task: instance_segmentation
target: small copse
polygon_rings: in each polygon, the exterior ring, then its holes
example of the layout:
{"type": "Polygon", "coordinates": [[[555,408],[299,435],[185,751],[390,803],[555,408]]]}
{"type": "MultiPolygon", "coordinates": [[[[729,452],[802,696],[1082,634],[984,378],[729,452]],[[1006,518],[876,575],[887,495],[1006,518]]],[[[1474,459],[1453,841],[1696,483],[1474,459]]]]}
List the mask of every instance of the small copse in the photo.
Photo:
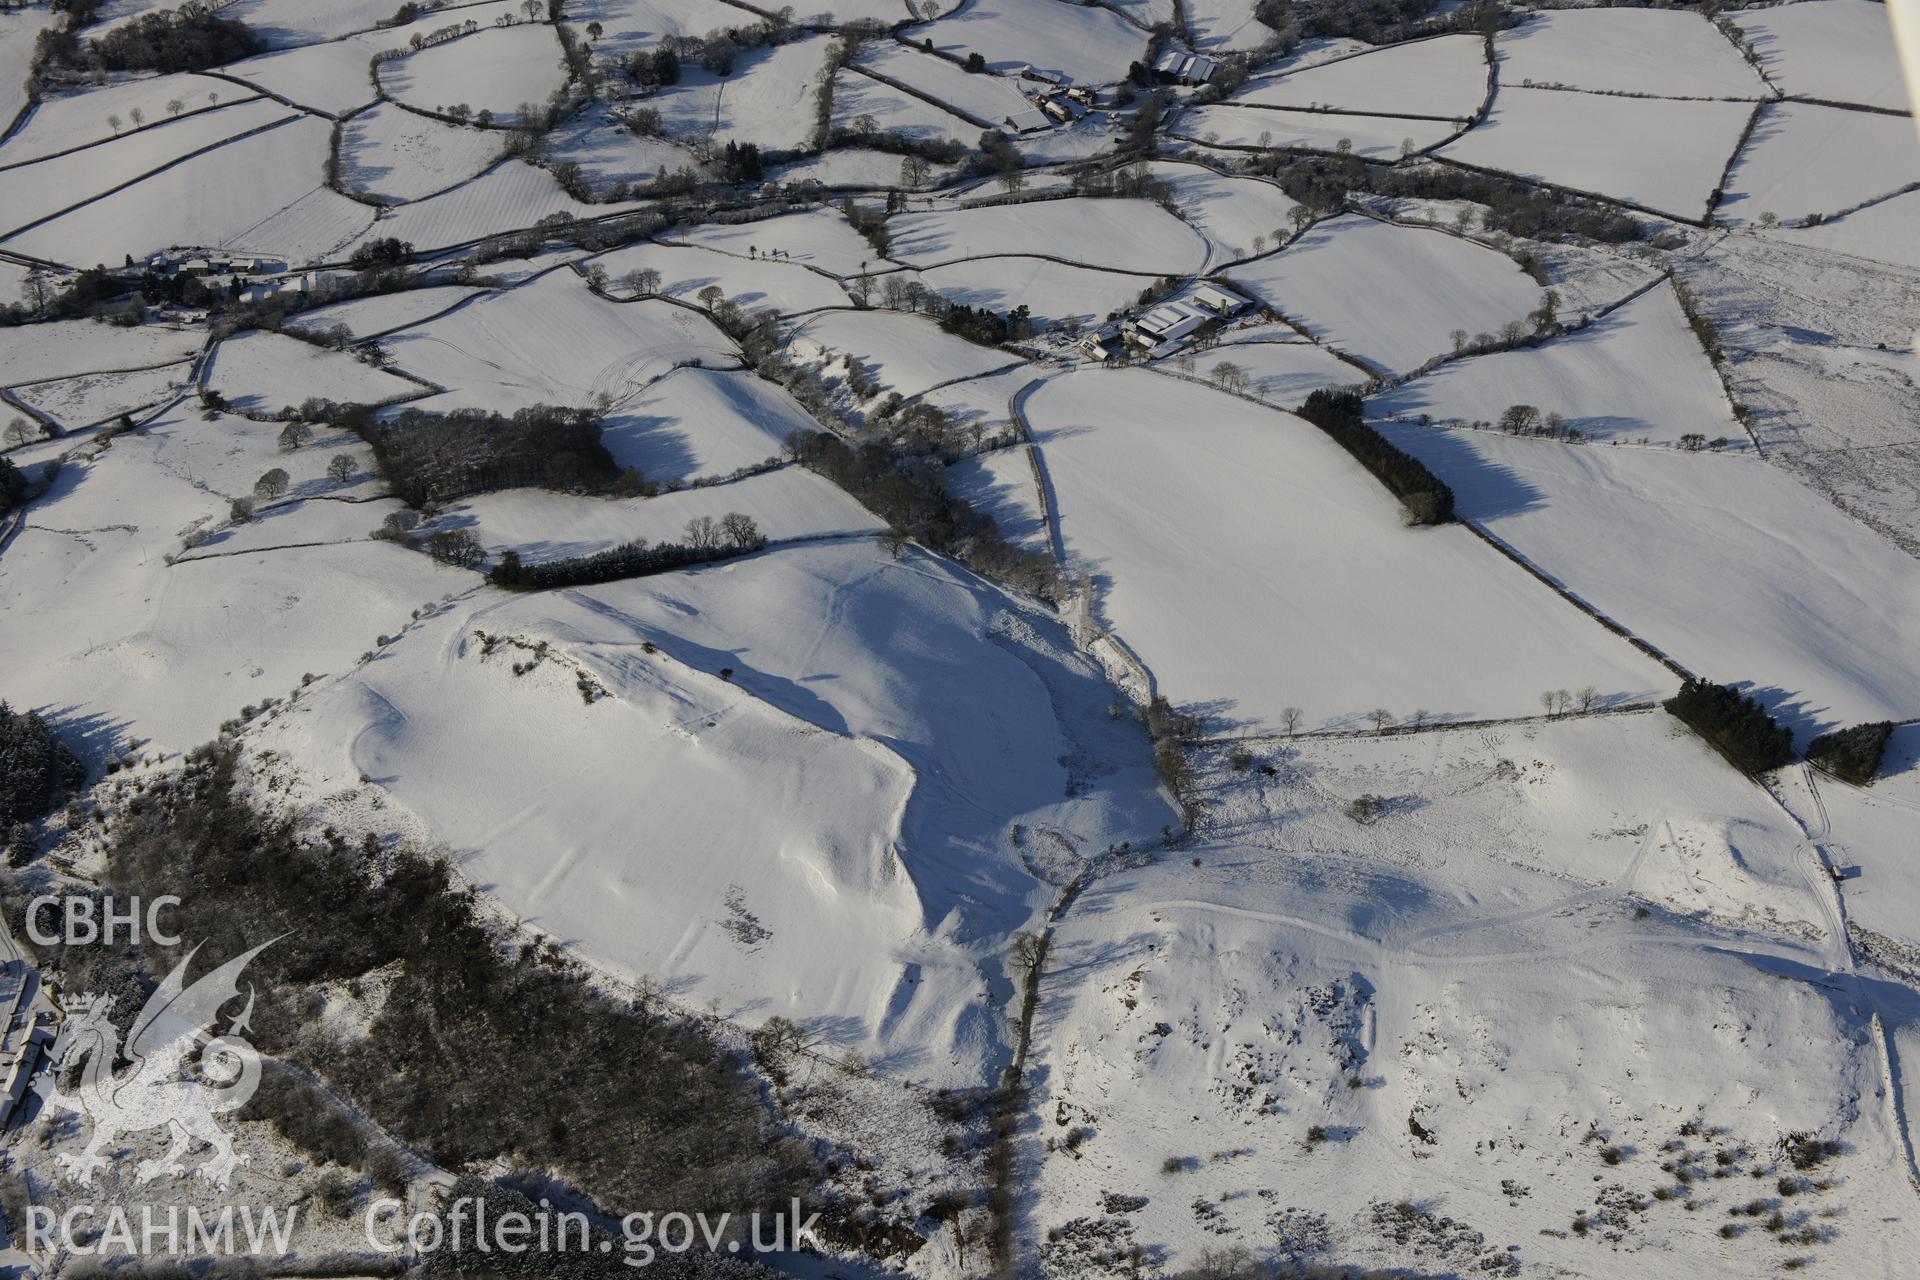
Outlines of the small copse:
{"type": "Polygon", "coordinates": [[[1781,767],[1793,759],[1791,732],[1777,723],[1756,700],[1732,687],[1689,678],[1676,695],[1663,703],[1664,709],[1694,730],[1741,771],[1750,775],[1781,767]]]}

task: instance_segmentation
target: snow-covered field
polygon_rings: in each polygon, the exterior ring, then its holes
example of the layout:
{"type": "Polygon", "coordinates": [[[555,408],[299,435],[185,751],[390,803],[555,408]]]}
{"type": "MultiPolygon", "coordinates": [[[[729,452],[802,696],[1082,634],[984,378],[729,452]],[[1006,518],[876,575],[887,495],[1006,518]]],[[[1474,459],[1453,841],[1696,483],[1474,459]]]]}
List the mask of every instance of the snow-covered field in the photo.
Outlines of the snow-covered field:
{"type": "Polygon", "coordinates": [[[1715,27],[1701,15],[1687,10],[1635,11],[1594,8],[1540,12],[1495,38],[1502,88],[1534,86],[1676,98],[1736,98],[1757,100],[1771,95],[1759,74],[1715,27]]]}
{"type": "Polygon", "coordinates": [[[553,29],[545,25],[521,25],[502,29],[485,29],[378,64],[377,73],[382,94],[405,106],[444,115],[457,106],[467,106],[475,114],[487,110],[498,123],[510,123],[522,117],[525,107],[543,108],[548,96],[566,80],[566,70],[553,29]]]}
{"type": "Polygon", "coordinates": [[[880,531],[881,523],[839,488],[803,470],[789,468],[718,485],[689,488],[649,498],[600,498],[522,490],[479,495],[449,507],[434,527],[471,528],[494,555],[511,548],[531,563],[605,551],[637,539],[651,543],[679,541],[689,520],[704,516],[717,520],[734,510],[753,517],[763,536],[774,542],[869,535],[880,531]]]}
{"type": "Polygon", "coordinates": [[[843,69],[835,74],[832,128],[866,136],[877,132],[934,144],[978,138],[978,125],[922,98],[853,69],[843,69]]]}
{"type": "Polygon", "coordinates": [[[396,238],[421,250],[442,249],[528,228],[542,220],[562,213],[581,218],[614,211],[620,206],[587,206],[569,196],[555,184],[550,174],[519,159],[507,159],[457,188],[386,212],[361,235],[364,240],[396,238]]]}
{"type": "Polygon", "coordinates": [[[626,403],[606,421],[603,441],[619,467],[636,467],[651,480],[678,481],[730,475],[740,469],[762,465],[780,454],[784,441],[793,432],[813,429],[813,421],[784,390],[747,372],[724,372],[687,368],[672,372],[626,403]]]}
{"type": "Polygon", "coordinates": [[[368,106],[379,99],[369,70],[376,48],[355,39],[296,47],[266,54],[227,67],[229,75],[306,108],[339,115],[368,106]]]}
{"type": "Polygon", "coordinates": [[[0,132],[10,128],[29,104],[28,79],[33,66],[35,42],[40,31],[51,25],[51,15],[36,9],[0,14],[0,132]]]}
{"type": "Polygon", "coordinates": [[[877,310],[857,311],[825,311],[793,323],[788,330],[788,348],[797,356],[814,361],[856,359],[866,373],[886,388],[906,396],[918,395],[941,383],[988,373],[1019,363],[1017,357],[940,332],[930,319],[877,310]]]}
{"type": "Polygon", "coordinates": [[[678,84],[665,88],[648,100],[647,105],[659,112],[661,127],[671,138],[718,148],[728,142],[751,143],[770,149],[796,149],[804,146],[813,131],[813,109],[818,77],[824,67],[830,41],[817,35],[774,47],[743,51],[727,77],[699,68],[687,68],[678,84]]]}
{"type": "Polygon", "coordinates": [[[602,399],[619,405],[680,365],[701,362],[710,367],[731,367],[739,363],[731,343],[704,317],[684,307],[652,300],[621,304],[599,299],[575,273],[559,268],[530,283],[485,298],[385,338],[382,343],[398,368],[450,389],[422,405],[426,408],[472,407],[503,411],[545,403],[589,407],[602,399]]]}
{"type": "Polygon", "coordinates": [[[172,119],[167,105],[178,100],[183,112],[212,112],[236,106],[258,96],[241,87],[193,75],[177,74],[128,81],[88,91],[49,96],[36,103],[22,120],[18,130],[0,148],[0,166],[12,166],[118,137],[121,131],[134,129],[133,112],[140,111],[147,128],[160,128],[172,119]],[[118,131],[111,122],[115,117],[121,121],[118,131]]]}
{"type": "Polygon", "coordinates": [[[902,44],[885,42],[865,52],[857,65],[906,85],[964,115],[999,128],[1007,117],[1019,115],[1031,109],[1031,105],[1021,92],[1016,81],[1000,76],[969,73],[943,58],[931,56],[902,44]]]}
{"type": "MultiPolygon", "coordinates": [[[[1272,39],[1275,32],[1255,16],[1259,6],[1252,0],[1190,0],[1183,6],[1187,23],[1194,36],[1196,47],[1213,52],[1259,47],[1272,39]]],[[[1149,6],[1160,0],[1148,0],[1149,6]]]]}
{"type": "Polygon", "coordinates": [[[1050,540],[1029,446],[1017,446],[967,458],[946,470],[947,491],[994,517],[1001,535],[1025,549],[1047,552],[1050,540]]]}
{"type": "Polygon", "coordinates": [[[958,427],[969,432],[978,431],[984,435],[1011,435],[1014,431],[1010,402],[1013,396],[1038,378],[1041,372],[1036,366],[1023,364],[1001,372],[949,383],[926,392],[919,398],[945,411],[958,427]]]}
{"type": "Polygon", "coordinates": [[[1245,373],[1249,388],[1274,405],[1286,407],[1298,406],[1312,391],[1331,386],[1346,386],[1366,381],[1367,373],[1329,353],[1324,347],[1309,341],[1229,341],[1193,359],[1194,375],[1217,379],[1215,372],[1223,361],[1245,373]]]}
{"type": "Polygon", "coordinates": [[[1081,264],[1137,273],[1184,274],[1198,270],[1206,259],[1206,246],[1194,231],[1156,205],[1145,200],[1073,198],[900,216],[890,223],[890,257],[923,268],[987,255],[1042,254],[1081,264]]]}
{"type": "Polygon", "coordinates": [[[1912,109],[1892,41],[1887,6],[1864,0],[1805,0],[1799,3],[1771,6],[1726,15],[1753,43],[1769,78],[1787,94],[1902,111],[1912,109]]]}
{"type": "Polygon", "coordinates": [[[1452,333],[1463,328],[1469,335],[1496,333],[1509,321],[1521,320],[1540,305],[1541,289],[1510,260],[1479,246],[1440,232],[1399,227],[1355,215],[1320,222],[1282,252],[1234,267],[1230,278],[1291,318],[1306,324],[1316,339],[1387,370],[1405,371],[1453,349],[1452,333]]]}
{"type": "MultiPolygon", "coordinates": [[[[230,16],[242,19],[262,38],[274,47],[310,44],[368,30],[393,16],[396,8],[381,0],[331,0],[320,6],[305,0],[236,0],[230,16]]],[[[490,25],[493,15],[506,9],[506,5],[483,5],[461,15],[490,25]]]]}
{"type": "Polygon", "coordinates": [[[23,403],[55,419],[66,430],[72,430],[167,401],[184,389],[190,364],[180,362],[149,369],[83,375],[12,388],[13,394],[23,403]]]}
{"type": "MultiPolygon", "coordinates": [[[[0,13],[0,699],[42,713],[91,769],[87,791],[40,800],[14,785],[18,722],[0,725],[5,900],[123,882],[109,853],[140,790],[219,737],[255,801],[376,875],[390,849],[442,850],[518,960],[621,1001],[740,1075],[769,1152],[813,1152],[777,1190],[833,1220],[824,1256],[771,1259],[803,1280],[1274,1280],[1292,1276],[1896,1280],[1920,1274],[1914,1107],[1920,1023],[1920,189],[1920,150],[1879,3],[1797,0],[1757,7],[1157,0],[227,0],[106,0],[0,13]],[[1733,684],[1790,730],[1795,760],[1750,779],[1660,705],[1688,673],[1733,684]],[[1798,758],[1818,732],[1900,721],[1871,786],[1846,784],[1798,758]],[[1416,526],[1379,476],[1419,492],[1423,464],[1453,489],[1458,522],[1416,526]],[[649,546],[574,575],[554,560],[649,546]],[[780,1015],[805,1050],[750,1035],[780,1015]]],[[[346,1108],[311,1133],[245,1120],[243,1197],[312,1207],[329,1225],[248,1263],[264,1274],[390,1272],[356,1244],[359,1212],[389,1192],[419,1206],[466,1173],[618,1215],[660,1210],[648,1173],[594,1183],[606,1133],[639,1170],[655,1138],[577,1098],[541,1113],[378,1131],[415,1069],[355,1040],[398,1013],[431,1030],[441,1008],[388,1010],[385,969],[332,985],[273,1055],[346,1108]]],[[[87,1124],[25,1097],[0,1143],[10,1191],[53,1200],[87,1124]]],[[[0,1270],[66,1280],[90,1260],[9,1252],[0,1270]]],[[[99,1194],[119,1194],[159,1142],[127,1140],[99,1194]]],[[[54,956],[68,1012],[92,971],[73,947],[54,956]]],[[[215,1198],[154,1179],[155,1208],[215,1198]]],[[[557,1025],[547,1050],[558,1075],[581,1046],[557,1025]]],[[[701,1134],[677,1133],[673,1160],[704,1161],[701,1134]]]]}
{"type": "Polygon", "coordinates": [[[1054,81],[1064,78],[1081,83],[1112,83],[1125,77],[1130,62],[1144,55],[1147,35],[1110,10],[1062,4],[1061,0],[972,0],[920,32],[939,51],[961,59],[978,52],[992,71],[1011,74],[1027,67],[1054,81]]]}
{"type": "Polygon", "coordinates": [[[1748,443],[1715,374],[1669,288],[1661,286],[1632,300],[1588,327],[1539,346],[1452,361],[1373,400],[1370,413],[1412,419],[1428,416],[1441,423],[1496,424],[1511,405],[1531,405],[1543,416],[1558,413],[1566,426],[1597,442],[1677,444],[1687,434],[1730,441],[1738,448],[1748,443]]]}
{"type": "Polygon", "coordinates": [[[700,36],[710,31],[723,30],[742,21],[741,11],[724,0],[575,0],[566,7],[565,18],[578,37],[587,38],[586,25],[599,22],[604,32],[596,44],[613,56],[626,57],[643,50],[650,52],[663,38],[671,36],[700,36]]]}
{"type": "MultiPolygon", "coordinates": [[[[226,524],[230,499],[249,494],[258,475],[276,465],[292,473],[296,491],[333,487],[323,474],[331,451],[314,446],[289,455],[275,445],[280,426],[181,409],[136,435],[119,437],[89,461],[67,463],[30,526],[12,539],[0,561],[0,645],[8,654],[10,697],[91,725],[110,740],[138,737],[175,751],[206,741],[245,705],[287,696],[305,673],[344,672],[380,631],[397,629],[420,604],[466,589],[478,579],[390,545],[361,542],[282,553],[217,556],[169,568],[164,557],[181,553],[188,534],[226,524]],[[44,596],[32,583],[60,582],[57,599],[44,596]]],[[[313,541],[299,530],[300,517],[261,516],[283,546],[313,541]]],[[[379,523],[379,512],[363,510],[360,536],[379,523]]]]}
{"type": "Polygon", "coordinates": [[[1709,456],[1505,438],[1496,433],[1388,426],[1390,438],[1425,461],[1455,489],[1462,516],[1480,524],[1596,608],[1701,676],[1746,687],[1803,741],[1813,733],[1866,720],[1911,718],[1920,704],[1920,655],[1908,641],[1920,623],[1920,580],[1911,560],[1777,468],[1748,456],[1709,456]]]}
{"type": "Polygon", "coordinates": [[[1799,221],[1811,214],[1830,214],[1920,182],[1920,140],[1910,119],[1782,101],[1765,108],[1747,144],[1728,177],[1725,196],[1715,211],[1716,218],[1750,226],[1769,214],[1782,221],[1799,221]]]}
{"type": "MultiPolygon", "coordinates": [[[[670,241],[742,256],[777,254],[781,260],[811,266],[837,276],[855,275],[877,264],[877,257],[869,243],[856,232],[837,209],[822,208],[738,224],[710,224],[689,228],[670,237],[670,241]]],[[[897,162],[892,165],[897,174],[897,162]]]]}
{"type": "Polygon", "coordinates": [[[1064,264],[1044,258],[1019,256],[963,261],[918,272],[918,280],[951,302],[1004,312],[1026,305],[1037,323],[1052,325],[1069,318],[1085,324],[1098,323],[1112,311],[1133,305],[1144,290],[1153,286],[1158,277],[1064,264]]]}
{"type": "Polygon", "coordinates": [[[1764,233],[1768,238],[1872,259],[1882,263],[1920,269],[1920,193],[1906,193],[1809,228],[1781,228],[1764,233]]]}
{"type": "Polygon", "coordinates": [[[751,312],[771,308],[784,314],[851,305],[851,298],[836,280],[801,265],[757,256],[743,257],[708,249],[670,244],[643,243],[592,259],[608,273],[610,290],[624,297],[634,293],[629,281],[635,272],[656,271],[661,275],[657,293],[692,303],[705,288],[719,287],[727,299],[751,312]]]}
{"type": "Polygon", "coordinates": [[[1456,35],[1385,48],[1381,51],[1260,80],[1232,100],[1246,105],[1372,112],[1463,120],[1477,112],[1487,93],[1488,74],[1483,42],[1476,36],[1456,35]]]}
{"type": "Polygon", "coordinates": [[[141,257],[176,246],[209,246],[276,255],[299,264],[325,260],[373,223],[373,211],[325,187],[324,168],[331,128],[317,117],[296,117],[283,124],[199,154],[56,218],[0,240],[0,247],[52,260],[91,263],[141,257]]]}
{"type": "Polygon", "coordinates": [[[1095,578],[1104,619],[1153,672],[1166,697],[1211,708],[1225,723],[1275,730],[1286,706],[1301,706],[1308,727],[1358,728],[1376,706],[1402,719],[1421,709],[1431,718],[1484,718],[1529,714],[1543,689],[1594,685],[1609,699],[1632,701],[1666,689],[1672,678],[1460,529],[1406,529],[1396,503],[1319,430],[1293,417],[1172,378],[1136,371],[1094,371],[1053,379],[1025,401],[1056,499],[1069,563],[1095,578]]]}
{"type": "MultiPolygon", "coordinates": [[[[782,182],[816,182],[825,188],[879,189],[901,185],[901,159],[883,151],[838,149],[776,167],[768,176],[782,182]]],[[[943,181],[953,176],[952,166],[930,166],[936,178],[943,181]]]]}
{"type": "Polygon", "coordinates": [[[0,345],[0,385],[10,386],[74,376],[96,371],[144,368],[184,360],[198,353],[205,344],[206,334],[192,328],[156,325],[125,328],[89,321],[66,321],[10,330],[0,345]]]}
{"type": "Polygon", "coordinates": [[[1281,244],[1292,232],[1290,214],[1296,203],[1278,186],[1252,179],[1227,176],[1198,164],[1157,162],[1149,170],[1154,179],[1172,184],[1173,198],[1192,227],[1208,240],[1211,248],[1210,267],[1281,244]]]}
{"type": "Polygon", "coordinates": [[[291,327],[315,333],[325,333],[338,325],[344,325],[354,338],[363,338],[416,324],[484,291],[475,287],[446,285],[364,297],[313,308],[294,316],[291,327]]]}
{"type": "Polygon", "coordinates": [[[104,193],[235,138],[299,118],[297,114],[268,99],[258,99],[223,110],[198,113],[95,146],[0,171],[0,206],[5,207],[5,231],[10,233],[82,204],[104,193]]]}
{"type": "Polygon", "coordinates": [[[500,135],[491,131],[452,125],[385,103],[358,114],[342,125],[342,183],[351,190],[396,202],[424,199],[477,176],[499,159],[501,152],[500,135]]]}
{"type": "Polygon", "coordinates": [[[632,187],[650,182],[666,174],[698,166],[696,157],[683,147],[662,138],[634,133],[615,113],[599,109],[587,109],[548,136],[548,154],[555,164],[576,164],[597,191],[621,182],[632,187]]]}
{"type": "Polygon", "coordinates": [[[295,338],[264,331],[251,331],[220,343],[208,367],[204,384],[223,394],[238,412],[272,413],[312,397],[352,403],[383,403],[426,394],[431,389],[365,364],[344,353],[329,350],[295,338]]]}
{"type": "Polygon", "coordinates": [[[1180,114],[1173,127],[1175,136],[1210,146],[1251,148],[1290,148],[1326,152],[1349,151],[1368,158],[1389,159],[1436,146],[1458,130],[1453,121],[1349,114],[1265,109],[1227,105],[1198,106],[1180,114]]]}
{"type": "Polygon", "coordinates": [[[1502,88],[1488,120],[1442,150],[1448,158],[1606,196],[1681,218],[1700,218],[1754,109],[1748,102],[1684,102],[1520,88],[1502,88]]]}
{"type": "Polygon", "coordinates": [[[1891,967],[1905,968],[1910,978],[1920,964],[1920,881],[1912,873],[1914,820],[1920,816],[1920,725],[1908,724],[1893,730],[1879,777],[1865,789],[1811,770],[1801,780],[1809,784],[1784,790],[1785,797],[1813,832],[1823,832],[1830,862],[1847,874],[1840,887],[1857,944],[1869,955],[1891,967]]]}

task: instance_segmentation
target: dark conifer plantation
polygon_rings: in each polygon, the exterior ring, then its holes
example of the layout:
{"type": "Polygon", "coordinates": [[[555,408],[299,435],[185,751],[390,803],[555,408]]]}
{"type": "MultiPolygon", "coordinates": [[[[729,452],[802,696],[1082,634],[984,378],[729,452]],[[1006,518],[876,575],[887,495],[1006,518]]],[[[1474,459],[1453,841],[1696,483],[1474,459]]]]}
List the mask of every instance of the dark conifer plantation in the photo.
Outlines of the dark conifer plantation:
{"type": "Polygon", "coordinates": [[[1453,491],[1419,460],[1399,449],[1363,420],[1361,396],[1351,391],[1320,390],[1313,392],[1297,413],[1323,430],[1387,486],[1407,509],[1416,523],[1429,525],[1447,523],[1455,519],[1453,491]]]}
{"type": "Polygon", "coordinates": [[[1663,704],[1665,709],[1697,732],[1742,772],[1754,774],[1783,766],[1793,760],[1791,732],[1777,723],[1755,700],[1730,686],[1689,679],[1678,693],[1663,704]]]}
{"type": "Polygon", "coordinates": [[[1842,780],[1861,786],[1870,785],[1879,770],[1885,750],[1894,728],[1891,721],[1859,724],[1816,737],[1808,746],[1808,760],[1842,780]]]}
{"type": "Polygon", "coordinates": [[[0,824],[38,820],[85,784],[86,767],[36,712],[15,713],[5,701],[0,701],[0,824]]]}

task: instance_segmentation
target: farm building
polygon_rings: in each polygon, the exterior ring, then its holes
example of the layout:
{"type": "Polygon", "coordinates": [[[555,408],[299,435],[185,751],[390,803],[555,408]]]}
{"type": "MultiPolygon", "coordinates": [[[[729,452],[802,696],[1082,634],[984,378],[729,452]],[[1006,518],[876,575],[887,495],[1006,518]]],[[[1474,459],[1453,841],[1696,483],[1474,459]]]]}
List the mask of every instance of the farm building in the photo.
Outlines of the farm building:
{"type": "Polygon", "coordinates": [[[1125,332],[1127,340],[1153,357],[1165,356],[1181,348],[1188,338],[1214,319],[1211,315],[1185,303],[1173,302],[1162,304],[1127,322],[1125,332]]]}
{"type": "Polygon", "coordinates": [[[1253,306],[1250,300],[1223,286],[1208,283],[1204,284],[1191,295],[1191,303],[1222,318],[1228,318],[1239,315],[1253,306]]]}
{"type": "Polygon", "coordinates": [[[1083,357],[1103,364],[1116,354],[1116,333],[1110,326],[1084,334],[1075,345],[1075,350],[1083,357]]]}
{"type": "Polygon", "coordinates": [[[1163,82],[1195,87],[1210,83],[1217,71],[1219,64],[1214,60],[1200,55],[1186,54],[1176,50],[1169,50],[1161,55],[1154,64],[1154,73],[1163,82]]]}
{"type": "Polygon", "coordinates": [[[1015,134],[1026,134],[1046,130],[1052,127],[1052,122],[1047,115],[1036,107],[1006,116],[1004,122],[1007,128],[1015,134]]]}

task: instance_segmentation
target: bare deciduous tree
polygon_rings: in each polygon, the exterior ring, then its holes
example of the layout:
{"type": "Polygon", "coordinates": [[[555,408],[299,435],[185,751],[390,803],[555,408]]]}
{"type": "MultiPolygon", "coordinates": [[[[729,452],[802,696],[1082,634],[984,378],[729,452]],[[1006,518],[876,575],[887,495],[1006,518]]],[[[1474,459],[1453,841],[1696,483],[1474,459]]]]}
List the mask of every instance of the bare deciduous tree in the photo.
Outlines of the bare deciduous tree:
{"type": "Polygon", "coordinates": [[[254,489],[255,496],[262,500],[269,500],[283,496],[289,490],[290,478],[287,472],[280,468],[273,468],[262,474],[256,482],[254,489]]]}
{"type": "Polygon", "coordinates": [[[1031,973],[1044,961],[1045,943],[1042,937],[1026,930],[1014,934],[1010,953],[1015,969],[1024,976],[1031,973]]]}
{"type": "Polygon", "coordinates": [[[737,548],[746,548],[761,545],[764,540],[753,518],[741,512],[728,512],[721,518],[720,527],[728,545],[737,548]]]}

